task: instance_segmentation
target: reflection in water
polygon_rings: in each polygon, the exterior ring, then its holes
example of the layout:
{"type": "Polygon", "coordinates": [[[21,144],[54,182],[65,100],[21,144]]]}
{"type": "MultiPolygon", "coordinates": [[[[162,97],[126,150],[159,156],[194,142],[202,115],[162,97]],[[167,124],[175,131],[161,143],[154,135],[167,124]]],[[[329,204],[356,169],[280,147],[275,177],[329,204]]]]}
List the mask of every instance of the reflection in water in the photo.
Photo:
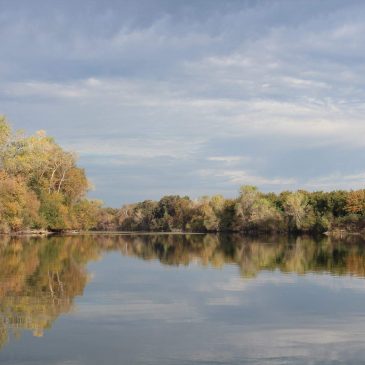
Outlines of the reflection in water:
{"type": "Polygon", "coordinates": [[[87,262],[95,258],[97,254],[93,249],[96,244],[91,244],[85,251],[84,246],[80,247],[74,240],[62,238],[53,238],[49,239],[2,239],[0,247],[0,314],[1,318],[0,327],[0,347],[8,340],[8,330],[12,329],[17,336],[24,329],[31,330],[35,336],[42,336],[44,329],[50,328],[53,322],[60,314],[69,312],[72,307],[73,298],[77,295],[81,295],[87,282],[87,275],[85,269],[87,262]]]}
{"type": "Polygon", "coordinates": [[[86,269],[87,263],[98,259],[107,251],[120,251],[123,256],[132,256],[147,260],[157,260],[166,265],[188,265],[196,262],[218,268],[228,264],[234,264],[238,266],[242,277],[253,278],[262,270],[277,270],[302,274],[309,272],[326,272],[338,275],[350,274],[365,277],[365,249],[363,243],[334,241],[326,238],[317,241],[307,238],[287,239],[289,238],[251,239],[236,235],[140,235],[106,236],[84,236],[40,238],[1,238],[0,246],[0,348],[8,341],[10,331],[17,337],[22,330],[30,330],[36,336],[42,336],[44,330],[50,328],[55,320],[62,314],[71,311],[75,297],[82,295],[88,280],[86,269]]]}

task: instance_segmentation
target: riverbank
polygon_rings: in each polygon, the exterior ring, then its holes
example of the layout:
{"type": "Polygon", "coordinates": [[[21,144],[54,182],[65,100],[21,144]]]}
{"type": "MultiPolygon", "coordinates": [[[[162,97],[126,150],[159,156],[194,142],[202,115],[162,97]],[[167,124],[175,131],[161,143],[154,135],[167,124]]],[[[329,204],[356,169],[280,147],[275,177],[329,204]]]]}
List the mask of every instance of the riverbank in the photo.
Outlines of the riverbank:
{"type": "Polygon", "coordinates": [[[1,233],[0,234],[2,236],[46,236],[51,235],[56,233],[46,230],[36,230],[28,229],[30,230],[25,230],[1,233]]]}
{"type": "Polygon", "coordinates": [[[326,233],[332,237],[341,238],[348,236],[358,236],[365,237],[365,217],[352,216],[350,217],[345,217],[335,222],[332,226],[330,230],[326,233]]]}
{"type": "MultiPolygon", "coordinates": [[[[136,235],[140,236],[159,235],[164,235],[169,236],[174,235],[178,236],[185,235],[204,235],[208,234],[219,235],[227,235],[234,234],[249,237],[256,237],[267,236],[269,233],[251,231],[249,232],[234,232],[230,231],[208,232],[199,232],[177,231],[170,232],[166,231],[117,231],[113,230],[95,231],[91,230],[87,231],[78,230],[60,231],[36,230],[24,230],[22,231],[5,233],[1,233],[0,236],[36,237],[49,236],[93,236],[97,235],[120,236],[127,236],[136,235]]],[[[332,229],[322,233],[314,232],[301,232],[291,233],[287,232],[275,233],[270,233],[270,236],[303,236],[314,237],[327,236],[336,239],[343,239],[351,237],[362,237],[365,241],[365,223],[362,223],[361,226],[352,224],[350,225],[335,225],[332,229]]]]}

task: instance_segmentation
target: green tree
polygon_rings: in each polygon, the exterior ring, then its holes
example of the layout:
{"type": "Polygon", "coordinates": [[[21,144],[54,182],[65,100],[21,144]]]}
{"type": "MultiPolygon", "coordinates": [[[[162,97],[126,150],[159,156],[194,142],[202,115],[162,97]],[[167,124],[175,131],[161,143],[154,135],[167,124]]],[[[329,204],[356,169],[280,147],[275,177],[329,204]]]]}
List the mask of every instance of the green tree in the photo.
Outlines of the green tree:
{"type": "Polygon", "coordinates": [[[240,195],[235,205],[234,229],[240,231],[250,231],[254,230],[261,231],[276,231],[282,229],[282,216],[271,201],[266,198],[255,186],[243,186],[240,190],[240,195]]]}

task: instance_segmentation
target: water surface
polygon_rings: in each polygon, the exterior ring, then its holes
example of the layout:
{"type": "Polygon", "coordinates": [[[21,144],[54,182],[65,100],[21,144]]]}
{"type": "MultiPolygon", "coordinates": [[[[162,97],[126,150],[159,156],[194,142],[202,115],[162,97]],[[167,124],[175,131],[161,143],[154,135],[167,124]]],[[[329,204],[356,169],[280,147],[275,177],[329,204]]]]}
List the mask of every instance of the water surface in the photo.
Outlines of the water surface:
{"type": "Polygon", "coordinates": [[[365,242],[335,241],[325,238],[316,241],[308,238],[287,239],[277,237],[254,239],[231,235],[151,235],[97,236],[86,236],[16,239],[0,238],[0,364],[44,364],[85,365],[116,364],[365,364],[365,242]]]}

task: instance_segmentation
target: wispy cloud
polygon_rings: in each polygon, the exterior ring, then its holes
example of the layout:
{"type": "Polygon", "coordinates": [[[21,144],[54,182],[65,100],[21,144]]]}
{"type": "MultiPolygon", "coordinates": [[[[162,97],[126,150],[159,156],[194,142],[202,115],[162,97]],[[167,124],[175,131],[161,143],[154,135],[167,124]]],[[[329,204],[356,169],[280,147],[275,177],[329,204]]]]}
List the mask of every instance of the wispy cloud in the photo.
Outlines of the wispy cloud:
{"type": "Polygon", "coordinates": [[[114,139],[110,136],[106,143],[100,143],[100,139],[76,139],[71,142],[65,143],[65,147],[77,152],[83,156],[108,157],[114,158],[118,157],[122,160],[135,159],[141,159],[145,160],[159,158],[186,159],[198,153],[204,147],[204,140],[200,139],[192,140],[185,140],[182,138],[164,138],[154,137],[136,138],[120,138],[114,139]]]}
{"type": "Polygon", "coordinates": [[[204,169],[199,172],[202,176],[216,177],[221,178],[229,181],[231,183],[237,185],[237,184],[242,185],[275,185],[284,187],[288,185],[293,185],[296,183],[296,179],[273,178],[269,178],[261,176],[254,175],[248,171],[242,170],[236,170],[214,169],[204,169]]]}

